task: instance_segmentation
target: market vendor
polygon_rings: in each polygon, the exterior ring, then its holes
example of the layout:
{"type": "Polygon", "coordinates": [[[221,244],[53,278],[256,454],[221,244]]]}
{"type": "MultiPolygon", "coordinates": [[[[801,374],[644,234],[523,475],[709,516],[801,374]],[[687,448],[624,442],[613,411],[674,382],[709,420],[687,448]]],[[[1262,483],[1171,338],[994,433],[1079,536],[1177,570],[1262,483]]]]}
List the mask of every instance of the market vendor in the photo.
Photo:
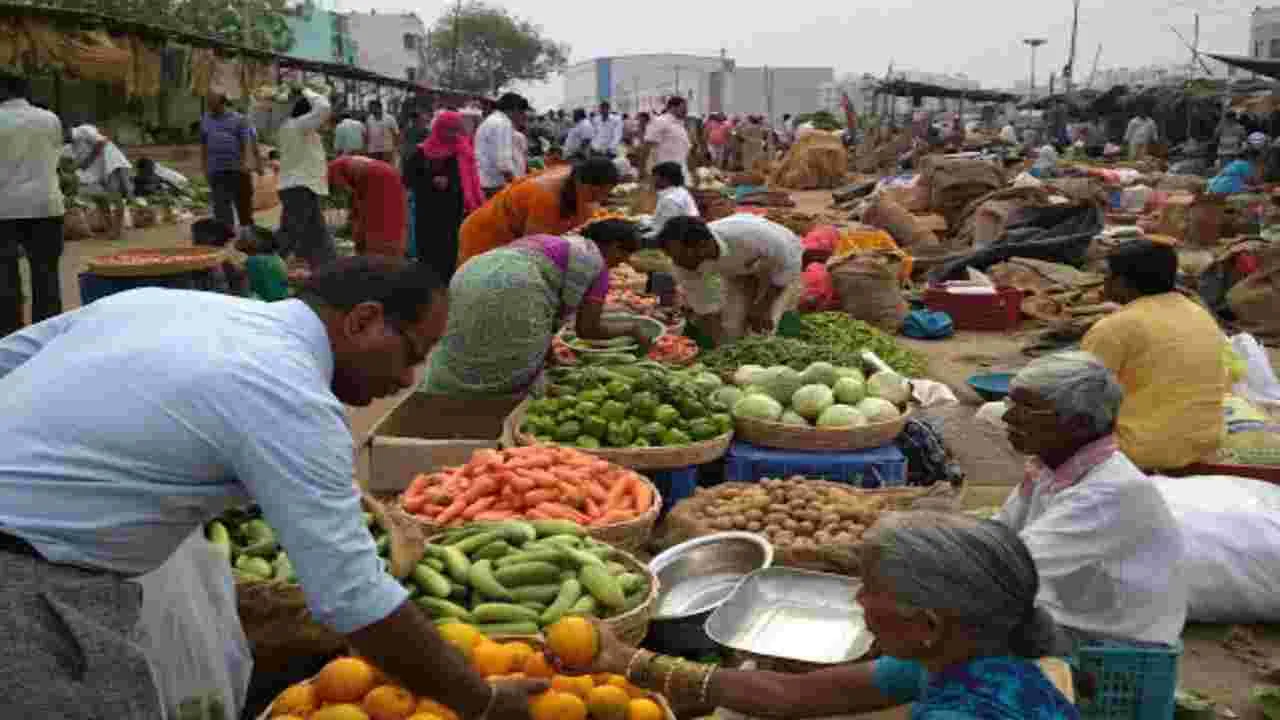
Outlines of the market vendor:
{"type": "Polygon", "coordinates": [[[400,258],[405,257],[407,248],[407,196],[400,173],[389,163],[369,157],[346,155],[328,163],[327,183],[330,187],[345,188],[351,191],[350,221],[352,226],[352,237],[358,253],[400,258]]]}
{"type": "Polygon", "coordinates": [[[1145,470],[1176,470],[1209,458],[1218,450],[1223,424],[1223,397],[1229,383],[1224,351],[1227,340],[1213,316],[1200,305],[1176,290],[1178,259],[1173,246],[1144,239],[1121,244],[1107,256],[1108,273],[1104,290],[1108,300],[1123,304],[1123,308],[1097,322],[1083,338],[1082,349],[1096,355],[1118,377],[1126,395],[1118,417],[1116,433],[1120,447],[1130,459],[1145,470]]]}
{"type": "Polygon", "coordinates": [[[742,338],[748,332],[773,333],[783,313],[796,307],[803,287],[801,279],[803,249],[799,238],[786,227],[755,215],[738,214],[708,223],[699,218],[677,217],[667,221],[657,239],[673,261],[676,279],[684,289],[694,316],[690,321],[717,344],[742,338]],[[714,286],[713,274],[721,276],[721,293],[714,286]]]}
{"type": "Polygon", "coordinates": [[[554,336],[571,316],[576,316],[574,327],[579,338],[597,340],[633,336],[642,347],[651,342],[634,323],[615,323],[601,319],[609,288],[609,269],[622,263],[641,245],[636,225],[620,219],[596,221],[582,230],[581,236],[534,235],[474,257],[457,271],[449,287],[450,304],[447,330],[429,359],[420,389],[430,395],[486,398],[527,392],[539,378],[550,353],[554,336]]]}
{"type": "Polygon", "coordinates": [[[355,449],[344,405],[364,406],[413,385],[414,372],[442,332],[447,308],[443,288],[428,268],[399,259],[352,258],[338,261],[315,273],[296,299],[267,303],[210,293],[151,288],[119,293],[0,339],[0,474],[0,656],[0,691],[7,718],[165,718],[142,647],[133,641],[142,597],[134,578],[160,567],[187,537],[230,506],[251,502],[260,506],[296,569],[312,615],[415,694],[439,699],[465,719],[526,720],[528,685],[504,684],[492,689],[438,633],[398,581],[384,571],[363,516],[354,476],[355,449]]]}
{"type": "Polygon", "coordinates": [[[1228,163],[1219,174],[1210,180],[1206,188],[1207,192],[1222,195],[1235,194],[1245,192],[1261,184],[1261,166],[1262,154],[1269,144],[1268,138],[1263,133],[1252,133],[1244,149],[1237,158],[1228,163]]]}
{"type": "Polygon", "coordinates": [[[510,243],[520,238],[543,234],[560,235],[584,224],[608,197],[620,180],[619,170],[610,158],[593,157],[566,167],[553,169],[536,176],[517,181],[503,190],[466,218],[460,230],[458,262],[459,267],[475,256],[510,243]]]}
{"type": "Polygon", "coordinates": [[[651,225],[654,237],[658,234],[669,220],[678,217],[700,217],[700,212],[693,196],[685,186],[684,170],[678,163],[666,162],[653,167],[653,176],[657,197],[657,201],[651,225]]]}
{"type": "Polygon", "coordinates": [[[124,201],[133,196],[132,165],[116,144],[104,135],[93,125],[85,124],[73,128],[70,133],[72,152],[87,192],[101,192],[116,196],[107,215],[108,233],[109,239],[120,239],[124,228],[124,201]]]}
{"type": "Polygon", "coordinates": [[[1058,640],[1053,619],[1035,605],[1040,587],[1035,563],[1016,534],[1001,524],[957,514],[909,513],[886,516],[866,537],[862,557],[862,583],[858,595],[868,627],[886,656],[874,662],[844,665],[801,674],[726,669],[659,655],[623,644],[606,626],[598,624],[601,649],[591,667],[575,669],[622,674],[635,685],[666,693],[676,706],[725,708],[755,718],[804,718],[854,715],[913,701],[912,718],[983,718],[987,720],[1046,718],[1069,720],[1081,715],[1039,667],[1035,659],[1055,653],[1058,640]]]}

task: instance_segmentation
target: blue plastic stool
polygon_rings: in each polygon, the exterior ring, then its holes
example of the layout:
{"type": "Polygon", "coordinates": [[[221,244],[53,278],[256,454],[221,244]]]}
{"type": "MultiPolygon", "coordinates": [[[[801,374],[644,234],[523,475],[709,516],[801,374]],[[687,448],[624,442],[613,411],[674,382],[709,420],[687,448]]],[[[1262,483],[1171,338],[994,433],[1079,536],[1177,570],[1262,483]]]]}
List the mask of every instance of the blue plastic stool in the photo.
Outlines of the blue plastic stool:
{"type": "Polygon", "coordinates": [[[764,478],[784,478],[797,475],[845,483],[866,489],[901,487],[907,485],[907,458],[895,444],[854,452],[800,452],[765,448],[736,440],[725,455],[725,481],[754,482],[764,478]]]}
{"type": "Polygon", "coordinates": [[[663,504],[659,518],[664,517],[676,503],[693,495],[698,485],[699,466],[689,466],[681,469],[654,471],[646,471],[646,475],[654,484],[662,495],[663,504]]]}

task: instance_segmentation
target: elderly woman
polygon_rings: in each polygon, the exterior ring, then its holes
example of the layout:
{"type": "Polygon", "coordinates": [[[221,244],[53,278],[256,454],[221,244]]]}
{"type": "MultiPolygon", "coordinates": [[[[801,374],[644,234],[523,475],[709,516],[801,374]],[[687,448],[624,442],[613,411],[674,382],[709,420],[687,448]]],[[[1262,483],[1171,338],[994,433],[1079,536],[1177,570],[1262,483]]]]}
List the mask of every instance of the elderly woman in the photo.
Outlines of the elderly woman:
{"type": "Polygon", "coordinates": [[[888,516],[872,530],[860,559],[864,582],[857,598],[864,609],[866,623],[889,658],[800,674],[728,670],[684,661],[625,646],[601,625],[601,648],[592,667],[579,669],[622,674],[638,686],[668,693],[679,706],[722,707],[755,717],[800,718],[855,714],[914,700],[912,720],[1078,719],[1078,712],[1036,665],[1036,659],[1054,652],[1058,639],[1052,618],[1034,605],[1039,588],[1036,568],[1023,542],[1006,526],[961,515],[911,513],[888,516]],[[922,665],[927,674],[916,675],[908,669],[922,665]]]}
{"type": "Polygon", "coordinates": [[[1186,619],[1187,589],[1178,572],[1184,548],[1178,524],[1155,485],[1122,451],[1115,435],[1118,416],[1122,417],[1122,388],[1115,376],[1099,359],[1083,351],[1045,357],[1030,364],[1013,379],[1005,417],[1012,446],[1033,458],[1027,477],[1011,494],[996,519],[1018,533],[1028,547],[1041,577],[1040,601],[1077,645],[1103,640],[1143,644],[1175,645],[1186,619]]]}

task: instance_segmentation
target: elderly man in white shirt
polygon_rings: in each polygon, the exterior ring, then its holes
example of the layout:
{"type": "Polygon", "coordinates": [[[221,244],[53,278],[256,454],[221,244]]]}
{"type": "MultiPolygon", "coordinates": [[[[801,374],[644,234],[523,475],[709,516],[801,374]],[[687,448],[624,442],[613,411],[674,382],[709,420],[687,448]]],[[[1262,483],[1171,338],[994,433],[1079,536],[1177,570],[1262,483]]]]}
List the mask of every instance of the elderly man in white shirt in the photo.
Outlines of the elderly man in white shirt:
{"type": "Polygon", "coordinates": [[[709,223],[694,217],[676,217],[667,221],[656,239],[673,261],[675,277],[685,291],[688,303],[694,314],[693,324],[718,344],[739,339],[748,331],[772,333],[784,312],[796,306],[803,286],[801,280],[803,250],[800,239],[787,228],[755,215],[739,214],[709,223]],[[710,277],[713,273],[721,277],[723,301],[710,277]]]}
{"type": "Polygon", "coordinates": [[[32,289],[32,320],[37,323],[62,312],[59,263],[63,248],[64,199],[60,189],[57,169],[63,146],[63,127],[56,114],[29,104],[29,83],[25,78],[0,72],[0,338],[18,330],[24,325],[19,256],[24,251],[29,264],[32,289]]]}
{"type": "Polygon", "coordinates": [[[120,239],[124,228],[124,201],[133,195],[132,165],[117,145],[101,133],[95,125],[85,124],[73,128],[71,132],[71,144],[74,159],[80,171],[81,180],[89,190],[114,194],[117,198],[108,216],[108,236],[112,239],[120,239]]]}
{"type": "Polygon", "coordinates": [[[1072,352],[1045,357],[1030,364],[1013,379],[1005,417],[1012,446],[1033,458],[1025,480],[1014,490],[995,519],[1018,532],[1032,554],[1041,579],[1039,602],[1079,645],[1104,640],[1173,646],[1179,639],[1187,614],[1188,587],[1179,573],[1185,547],[1179,526],[1155,484],[1122,453],[1113,434],[1124,392],[1115,375],[1090,353],[1072,352]]]}
{"type": "Polygon", "coordinates": [[[285,257],[294,254],[306,261],[314,269],[336,259],[336,249],[323,215],[320,198],[328,196],[327,159],[323,142],[319,132],[331,119],[331,107],[328,98],[309,89],[302,89],[302,97],[296,99],[290,118],[284,121],[277,133],[280,155],[279,193],[282,207],[280,226],[277,236],[280,254],[285,257]]]}
{"type": "Polygon", "coordinates": [[[573,112],[573,125],[566,135],[563,148],[564,158],[580,158],[585,157],[587,151],[591,146],[594,138],[595,130],[584,109],[579,108],[573,112]]]}
{"type": "Polygon", "coordinates": [[[591,146],[594,153],[612,157],[616,155],[622,143],[624,131],[624,122],[621,116],[611,112],[611,106],[609,102],[601,102],[599,106],[599,113],[592,118],[593,134],[591,146]]]}
{"type": "Polygon", "coordinates": [[[529,104],[520,94],[507,93],[499,98],[496,108],[480,125],[476,132],[475,148],[480,184],[487,198],[494,196],[517,176],[515,158],[515,120],[520,119],[529,108],[529,104]]]}
{"type": "Polygon", "coordinates": [[[685,98],[676,96],[669,99],[664,113],[651,121],[645,131],[644,142],[648,149],[650,168],[665,162],[674,162],[680,165],[683,170],[687,181],[689,177],[688,168],[688,157],[692,144],[685,123],[688,108],[685,98]]]}
{"type": "Polygon", "coordinates": [[[685,186],[683,170],[678,164],[670,162],[657,165],[653,169],[654,182],[657,195],[657,202],[651,225],[651,237],[656,237],[670,220],[677,217],[701,217],[696,201],[685,186]]]}

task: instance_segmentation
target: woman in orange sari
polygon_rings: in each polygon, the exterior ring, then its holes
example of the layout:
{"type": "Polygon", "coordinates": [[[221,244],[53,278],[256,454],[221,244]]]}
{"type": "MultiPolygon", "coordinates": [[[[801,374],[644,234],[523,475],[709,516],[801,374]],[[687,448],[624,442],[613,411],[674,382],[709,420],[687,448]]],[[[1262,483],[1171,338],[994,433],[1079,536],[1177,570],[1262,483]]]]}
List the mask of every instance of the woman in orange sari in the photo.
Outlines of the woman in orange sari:
{"type": "Polygon", "coordinates": [[[458,267],[475,256],[522,238],[537,235],[562,235],[586,222],[620,180],[619,171],[611,159],[599,157],[586,160],[569,167],[557,168],[518,182],[505,189],[467,217],[461,228],[458,267]]]}

